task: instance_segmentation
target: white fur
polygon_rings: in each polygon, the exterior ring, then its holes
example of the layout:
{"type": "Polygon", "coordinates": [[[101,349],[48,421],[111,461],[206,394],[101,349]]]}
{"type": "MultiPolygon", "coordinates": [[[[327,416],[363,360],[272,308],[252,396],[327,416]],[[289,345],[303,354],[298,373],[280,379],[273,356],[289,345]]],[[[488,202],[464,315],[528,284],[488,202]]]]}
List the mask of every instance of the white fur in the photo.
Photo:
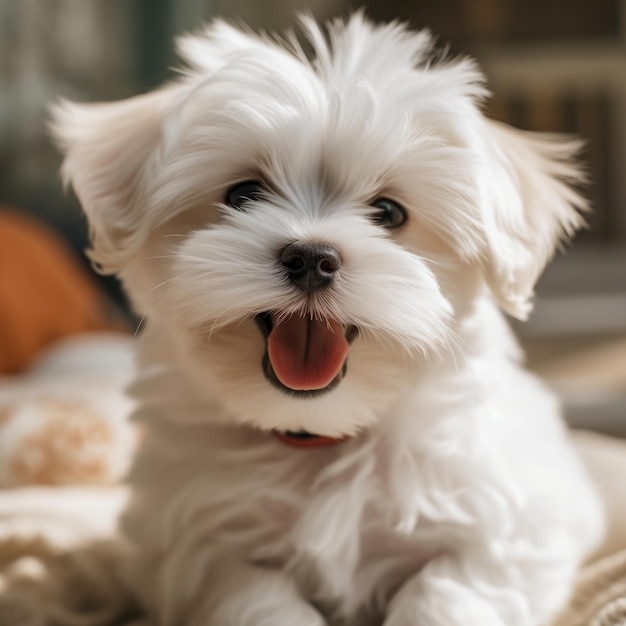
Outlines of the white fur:
{"type": "Polygon", "coordinates": [[[98,105],[60,104],[54,111],[53,129],[66,154],[63,172],[80,197],[93,229],[92,259],[105,270],[118,272],[146,325],[139,356],[141,373],[133,389],[146,438],[130,477],[134,497],[123,527],[137,549],[130,576],[148,609],[160,626],[539,626],[566,600],[576,568],[602,534],[602,515],[592,487],[568,441],[554,396],[521,366],[521,354],[498,307],[523,319],[530,311],[533,285],[558,242],[579,227],[584,202],[567,184],[582,177],[572,161],[577,145],[555,138],[526,134],[486,120],[478,106],[487,93],[480,72],[471,60],[434,60],[427,32],[413,33],[398,24],[374,26],[358,14],[324,31],[307,18],[302,27],[313,54],[305,53],[291,34],[283,44],[215,22],[202,33],[183,38],[178,46],[188,65],[180,79],[158,91],[123,102],[98,105]],[[350,349],[347,375],[335,390],[315,398],[294,398],[270,386],[261,372],[264,341],[252,318],[267,310],[302,313],[356,325],[360,332],[350,349]],[[306,297],[287,283],[278,266],[277,251],[294,240],[328,241],[340,250],[344,263],[334,286],[306,297]],[[229,185],[252,177],[266,181],[271,190],[248,211],[236,211],[222,203],[229,185]],[[286,447],[268,432],[273,429],[305,430],[330,436],[354,435],[337,446],[307,450],[286,447]],[[389,232],[369,221],[370,203],[382,195],[401,202],[410,214],[407,225],[389,232]]]}

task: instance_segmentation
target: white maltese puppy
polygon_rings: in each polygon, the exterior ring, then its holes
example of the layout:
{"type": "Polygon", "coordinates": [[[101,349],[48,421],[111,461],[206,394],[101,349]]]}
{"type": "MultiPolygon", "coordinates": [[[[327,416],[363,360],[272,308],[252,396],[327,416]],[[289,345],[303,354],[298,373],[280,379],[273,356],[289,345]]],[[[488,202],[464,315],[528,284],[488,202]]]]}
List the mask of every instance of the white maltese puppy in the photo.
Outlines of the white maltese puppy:
{"type": "Polygon", "coordinates": [[[522,357],[501,310],[523,320],[530,311],[534,283],[558,243],[579,228],[584,202],[569,184],[582,178],[572,160],[578,144],[521,132],[484,118],[479,106],[487,94],[479,68],[470,60],[433,58],[430,36],[395,23],[376,27],[359,14],[323,29],[305,17],[302,43],[292,34],[282,41],[241,31],[219,21],[178,43],[187,66],[181,78],[152,93],[117,103],[89,105],[61,104],[54,110],[54,132],[66,155],[62,174],[76,189],[94,234],[91,258],[103,271],[118,273],[146,326],[139,348],[140,376],[131,391],[140,404],[135,417],[146,433],[129,479],[134,496],[122,524],[135,549],[129,575],[148,612],[159,626],[538,626],[552,617],[566,599],[577,567],[602,535],[602,514],[592,486],[569,442],[555,397],[521,365],[522,357]]]}

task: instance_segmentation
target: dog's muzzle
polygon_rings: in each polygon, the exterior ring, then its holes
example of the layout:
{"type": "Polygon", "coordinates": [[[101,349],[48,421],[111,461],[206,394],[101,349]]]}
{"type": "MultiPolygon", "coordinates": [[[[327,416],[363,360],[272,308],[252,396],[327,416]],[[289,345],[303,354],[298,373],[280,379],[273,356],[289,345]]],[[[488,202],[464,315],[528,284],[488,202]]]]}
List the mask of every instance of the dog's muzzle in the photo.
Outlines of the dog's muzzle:
{"type": "MultiPolygon", "coordinates": [[[[264,374],[270,383],[285,392],[302,397],[313,397],[329,391],[337,386],[346,373],[349,345],[357,333],[356,327],[344,324],[335,319],[297,314],[289,314],[278,311],[269,311],[256,316],[257,323],[266,341],[266,348],[262,362],[264,374]]],[[[342,259],[338,250],[329,243],[314,241],[296,241],[287,245],[280,251],[278,261],[281,268],[290,284],[308,294],[320,289],[331,286],[342,266],[342,259]]]]}

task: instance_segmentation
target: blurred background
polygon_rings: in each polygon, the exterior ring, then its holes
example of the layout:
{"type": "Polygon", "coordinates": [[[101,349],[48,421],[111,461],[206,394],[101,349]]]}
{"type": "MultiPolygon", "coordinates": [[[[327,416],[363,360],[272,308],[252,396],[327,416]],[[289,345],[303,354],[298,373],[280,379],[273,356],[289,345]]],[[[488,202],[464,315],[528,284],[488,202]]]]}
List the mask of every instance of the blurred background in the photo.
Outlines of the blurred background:
{"type": "MultiPolygon", "coordinates": [[[[173,74],[172,38],[178,33],[196,28],[202,21],[218,15],[262,29],[280,29],[292,25],[297,12],[305,9],[321,19],[343,14],[363,4],[372,18],[383,20],[399,18],[418,28],[428,26],[453,53],[470,53],[482,63],[494,96],[488,104],[489,115],[526,129],[575,133],[586,139],[585,159],[593,182],[587,191],[594,208],[587,230],[565,254],[558,257],[540,282],[537,309],[530,322],[518,328],[529,355],[529,365],[545,376],[562,395],[569,419],[575,424],[617,434],[626,433],[626,0],[596,0],[589,2],[558,0],[370,0],[354,5],[343,0],[31,0],[0,0],[0,204],[24,215],[35,216],[55,230],[87,268],[81,253],[86,241],[86,228],[74,197],[63,192],[58,175],[59,156],[46,136],[46,106],[60,96],[85,101],[112,100],[147,91],[173,74]]],[[[14,285],[7,297],[8,261],[2,254],[0,237],[0,298],[7,298],[26,285],[14,285]]],[[[124,312],[123,296],[112,279],[102,281],[109,298],[124,312]]],[[[0,315],[0,351],[8,336],[0,315]]]]}

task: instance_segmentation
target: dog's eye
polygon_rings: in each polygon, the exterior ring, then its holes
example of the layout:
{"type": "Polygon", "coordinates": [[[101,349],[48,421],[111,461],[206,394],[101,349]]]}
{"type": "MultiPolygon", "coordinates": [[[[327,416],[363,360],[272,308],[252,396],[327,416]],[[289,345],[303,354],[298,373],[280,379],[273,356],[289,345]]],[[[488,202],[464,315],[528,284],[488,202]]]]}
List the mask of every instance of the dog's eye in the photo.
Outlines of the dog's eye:
{"type": "Polygon", "coordinates": [[[263,197],[265,190],[262,184],[256,181],[247,181],[240,183],[238,183],[228,190],[225,197],[225,203],[230,206],[238,210],[245,210],[248,203],[259,200],[263,197]]]}
{"type": "Polygon", "coordinates": [[[385,198],[380,198],[371,205],[377,210],[371,215],[372,221],[377,225],[390,229],[396,228],[402,225],[407,220],[407,214],[405,209],[395,201],[385,198]]]}

